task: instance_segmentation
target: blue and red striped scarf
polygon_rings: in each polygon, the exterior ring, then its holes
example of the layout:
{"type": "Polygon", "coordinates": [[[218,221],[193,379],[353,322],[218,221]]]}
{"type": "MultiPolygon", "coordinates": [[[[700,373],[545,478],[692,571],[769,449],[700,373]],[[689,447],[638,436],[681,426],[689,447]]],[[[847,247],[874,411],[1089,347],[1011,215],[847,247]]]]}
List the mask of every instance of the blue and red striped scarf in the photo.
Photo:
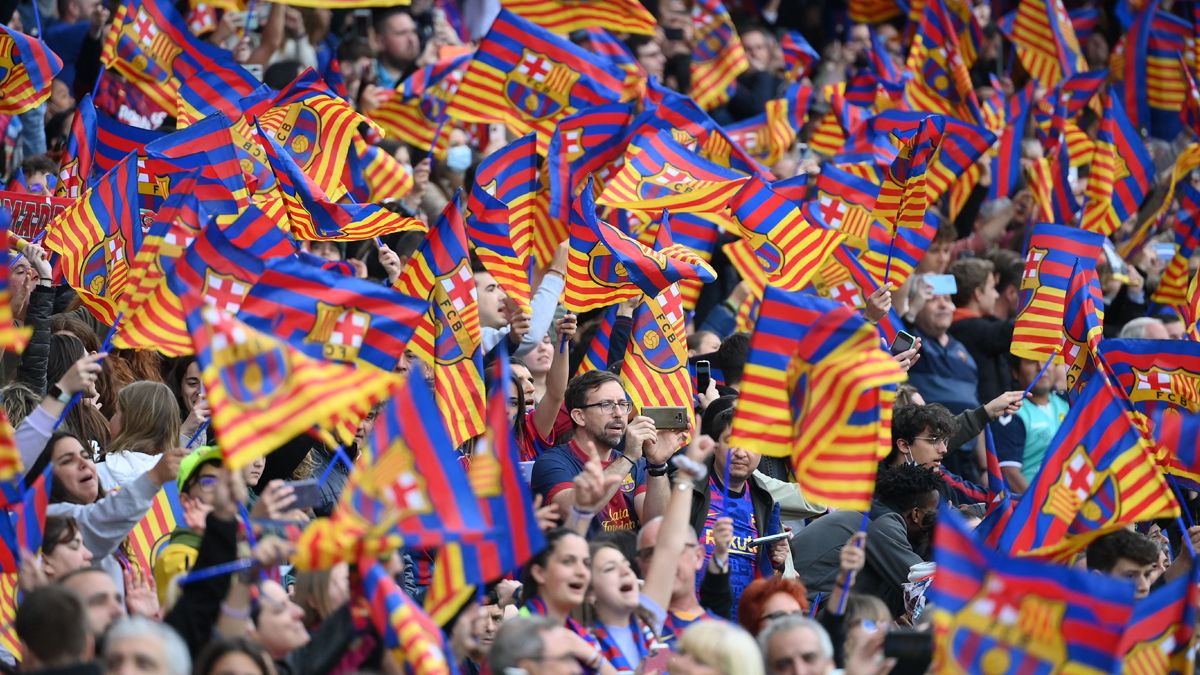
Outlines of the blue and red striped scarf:
{"type": "Polygon", "coordinates": [[[637,639],[635,643],[638,651],[636,662],[631,663],[625,654],[621,652],[619,645],[602,622],[596,621],[591,627],[591,633],[598,643],[603,655],[614,667],[619,672],[633,672],[645,658],[656,641],[654,633],[650,626],[641,621],[635,616],[630,617],[630,628],[637,639]]]}
{"type": "MultiPolygon", "coordinates": [[[[581,624],[571,617],[566,617],[565,627],[586,640],[588,643],[601,649],[602,655],[604,650],[594,636],[581,624]]],[[[533,597],[528,600],[522,608],[521,613],[527,615],[548,616],[548,611],[545,602],[539,597],[533,597]]],[[[591,675],[595,672],[585,666],[583,669],[586,675],[591,675]]]]}

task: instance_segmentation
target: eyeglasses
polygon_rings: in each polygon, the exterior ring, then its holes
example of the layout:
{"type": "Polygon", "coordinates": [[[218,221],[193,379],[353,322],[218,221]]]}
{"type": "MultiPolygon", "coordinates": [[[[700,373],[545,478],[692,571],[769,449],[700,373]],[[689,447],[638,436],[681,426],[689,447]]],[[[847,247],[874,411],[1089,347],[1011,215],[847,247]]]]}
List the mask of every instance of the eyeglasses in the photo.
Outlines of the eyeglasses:
{"type": "Polygon", "coordinates": [[[949,437],[914,437],[913,441],[919,440],[927,442],[934,445],[948,445],[949,437]]]}
{"type": "Polygon", "coordinates": [[[623,413],[629,413],[632,409],[632,402],[628,400],[621,400],[617,401],[609,400],[605,400],[579,406],[580,409],[597,408],[604,414],[611,414],[616,409],[623,413]]]}

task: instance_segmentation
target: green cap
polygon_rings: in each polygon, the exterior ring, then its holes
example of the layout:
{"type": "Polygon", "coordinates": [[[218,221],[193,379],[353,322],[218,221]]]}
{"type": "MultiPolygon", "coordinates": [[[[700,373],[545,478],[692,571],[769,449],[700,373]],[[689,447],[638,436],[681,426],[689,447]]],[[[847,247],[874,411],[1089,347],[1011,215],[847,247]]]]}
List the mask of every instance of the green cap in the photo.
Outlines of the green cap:
{"type": "Polygon", "coordinates": [[[177,484],[181,491],[192,475],[200,465],[211,460],[215,460],[220,463],[223,459],[222,454],[218,446],[202,446],[187,456],[181,461],[177,479],[177,484]]]}

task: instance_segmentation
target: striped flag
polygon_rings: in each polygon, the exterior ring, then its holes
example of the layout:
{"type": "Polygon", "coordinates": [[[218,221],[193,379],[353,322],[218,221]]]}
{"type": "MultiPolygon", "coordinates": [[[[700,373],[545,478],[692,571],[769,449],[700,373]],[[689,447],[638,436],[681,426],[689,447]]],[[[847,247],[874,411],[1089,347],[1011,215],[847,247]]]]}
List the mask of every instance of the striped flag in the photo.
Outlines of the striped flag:
{"type": "Polygon", "coordinates": [[[116,322],[116,309],[127,289],[129,263],[141,245],[143,233],[141,219],[137,206],[137,157],[131,154],[119,165],[109,172],[72,207],[61,213],[48,227],[45,244],[48,249],[59,254],[65,282],[76,289],[85,305],[95,317],[109,326],[116,322]]]}
{"type": "Polygon", "coordinates": [[[742,392],[735,410],[730,443],[768,456],[791,456],[797,483],[802,491],[818,503],[842,509],[869,510],[878,464],[891,450],[891,415],[896,386],[905,376],[890,355],[880,349],[878,333],[853,310],[836,302],[803,293],[787,292],[768,285],[764,293],[743,377],[742,392]]]}
{"type": "Polygon", "coordinates": [[[1008,98],[1006,108],[1006,123],[999,139],[999,144],[991,160],[992,180],[988,193],[989,200],[1011,196],[1015,191],[1019,182],[1021,165],[1021,146],[1029,119],[1035,85],[1031,83],[1008,98]]]}
{"type": "Polygon", "coordinates": [[[749,62],[733,22],[721,0],[697,0],[692,8],[693,44],[690,66],[690,95],[703,110],[709,110],[727,102],[735,89],[737,77],[749,68],[749,62]]]}
{"type": "Polygon", "coordinates": [[[505,0],[504,8],[542,27],[559,34],[568,34],[575,31],[597,27],[620,33],[648,35],[654,36],[656,27],[655,17],[637,0],[606,0],[602,2],[569,0],[505,0]]]}
{"type": "Polygon", "coordinates": [[[1099,358],[1099,346],[1103,330],[1103,319],[1096,305],[1103,306],[1103,301],[1099,294],[1099,281],[1090,262],[1076,259],[1072,270],[1068,289],[1064,304],[1063,328],[1064,340],[1063,357],[1067,367],[1066,381],[1068,394],[1082,390],[1088,376],[1098,368],[1104,367],[1099,358]]]}
{"type": "Polygon", "coordinates": [[[259,457],[265,456],[290,439],[314,427],[331,432],[338,431],[338,422],[348,417],[362,418],[377,403],[383,401],[394,381],[392,375],[313,359],[273,337],[250,328],[217,306],[205,303],[198,292],[182,298],[208,398],[211,404],[213,428],[220,437],[225,466],[237,470],[259,457]]]}
{"type": "Polygon", "coordinates": [[[1020,310],[1015,320],[1011,351],[1016,356],[1041,362],[1046,360],[1062,348],[1064,314],[1071,276],[1076,260],[1089,264],[1098,259],[1101,253],[1102,236],[1068,226],[1042,223],[1034,225],[1025,256],[1025,269],[1020,287],[1021,295],[1020,310]]]}
{"type": "Polygon", "coordinates": [[[478,314],[478,299],[469,259],[468,239],[461,212],[461,197],[457,196],[447,206],[435,226],[396,282],[396,287],[411,296],[428,301],[431,306],[425,320],[419,325],[410,344],[413,351],[433,366],[438,410],[455,412],[449,419],[451,436],[455,446],[484,432],[484,389],[482,376],[481,332],[478,314]]]}
{"type": "Polygon", "coordinates": [[[1051,442],[1045,461],[1023,498],[1018,501],[1011,519],[999,538],[999,548],[1016,554],[1069,559],[1097,537],[1138,522],[1179,516],[1179,505],[1153,460],[1149,443],[1138,430],[1108,378],[1094,377],[1071,408],[1051,442]]]}
{"type": "Polygon", "coordinates": [[[93,153],[96,146],[97,126],[97,112],[90,93],[80,100],[73,115],[70,135],[60,163],[56,196],[78,198],[87,188],[92,171],[93,153]]]}
{"type": "Polygon", "coordinates": [[[928,111],[945,115],[955,115],[979,122],[982,117],[980,105],[971,82],[969,70],[974,63],[979,41],[976,37],[978,30],[974,16],[968,12],[965,16],[949,7],[945,0],[926,0],[908,58],[906,68],[915,75],[907,83],[905,94],[913,110],[928,111]]]}
{"type": "Polygon", "coordinates": [[[1162,409],[1173,407],[1200,413],[1200,343],[1187,340],[1107,339],[1100,343],[1100,354],[1138,412],[1151,415],[1162,409]]]}
{"type": "Polygon", "coordinates": [[[846,237],[846,244],[858,249],[867,249],[873,220],[871,216],[879,191],[879,187],[832,164],[825,164],[815,181],[816,197],[806,205],[806,213],[812,218],[817,216],[831,228],[841,231],[846,237]]]}
{"type": "Polygon", "coordinates": [[[185,523],[184,514],[177,483],[170,481],[157,493],[146,514],[138,524],[131,530],[127,539],[127,550],[131,564],[136,566],[142,570],[143,578],[153,579],[153,565],[159,553],[168,544],[171,533],[179,526],[185,523]]]}
{"type": "Polygon", "coordinates": [[[194,124],[145,145],[146,168],[159,184],[159,195],[169,194],[176,183],[196,172],[198,179],[195,189],[209,209],[236,212],[250,203],[246,180],[236,149],[230,121],[223,113],[215,113],[194,124]]]}
{"type": "Polygon", "coordinates": [[[416,71],[398,87],[395,93],[382,106],[368,114],[388,136],[433,153],[434,158],[444,160],[448,147],[449,133],[438,133],[446,117],[446,108],[461,84],[466,67],[471,58],[468,53],[451,58],[442,60],[416,71]]]}
{"type": "Polygon", "coordinates": [[[1183,314],[1185,321],[1185,328],[1187,334],[1191,340],[1200,342],[1200,274],[1194,274],[1192,278],[1187,293],[1187,301],[1183,309],[1183,314]]]}
{"type": "Polygon", "coordinates": [[[1119,650],[1123,655],[1121,672],[1133,675],[1159,675],[1165,673],[1184,673],[1195,672],[1194,653],[1196,646],[1196,623],[1200,576],[1200,568],[1193,565],[1182,575],[1151,590],[1150,594],[1135,604],[1132,616],[1122,636],[1119,650]]]}
{"type": "Polygon", "coordinates": [[[624,165],[608,183],[596,201],[602,205],[645,211],[655,211],[666,208],[676,212],[689,212],[706,215],[715,219],[747,179],[744,175],[704,159],[678,142],[667,131],[635,136],[626,151],[624,165]]]}
{"type": "Polygon", "coordinates": [[[18,115],[40,105],[49,98],[51,91],[51,82],[62,68],[62,61],[44,42],[4,25],[0,25],[0,53],[5,54],[4,72],[0,79],[0,114],[13,116],[18,115]]]}
{"type": "Polygon", "coordinates": [[[895,0],[848,0],[848,15],[851,21],[856,23],[873,24],[881,23],[902,15],[904,11],[895,0]]]}
{"type": "Polygon", "coordinates": [[[1096,147],[1088,178],[1086,193],[1088,200],[1084,208],[1081,228],[1107,236],[1117,230],[1127,219],[1136,214],[1151,185],[1154,175],[1154,165],[1138,132],[1132,125],[1119,99],[1119,90],[1110,86],[1104,98],[1104,116],[1095,140],[1096,147]]]}
{"type": "Polygon", "coordinates": [[[841,232],[805,218],[798,205],[776,193],[768,183],[758,176],[750,178],[734,197],[730,205],[734,220],[740,230],[740,234],[754,252],[770,283],[785,291],[797,291],[805,287],[819,270],[826,259],[845,237],[841,232]]]}
{"type": "Polygon", "coordinates": [[[458,671],[440,628],[414,601],[405,594],[381,564],[363,560],[358,566],[365,571],[363,583],[373,626],[382,639],[383,645],[391,653],[395,663],[418,675],[449,675],[458,671]]]}
{"type": "Polygon", "coordinates": [[[1200,190],[1193,186],[1190,175],[1177,183],[1175,187],[1175,196],[1178,206],[1173,228],[1174,236],[1175,253],[1161,274],[1159,284],[1149,299],[1153,302],[1179,308],[1185,306],[1188,301],[1187,291],[1189,283],[1189,262],[1193,254],[1200,245],[1200,190]]]}
{"type": "Polygon", "coordinates": [[[750,155],[767,166],[773,166],[793,147],[798,130],[803,127],[812,93],[810,86],[793,83],[783,97],[767,101],[764,113],[726,127],[729,137],[750,155]]]}
{"type": "Polygon", "coordinates": [[[927,190],[926,174],[931,158],[938,150],[944,129],[944,117],[930,116],[923,120],[918,130],[904,140],[896,159],[887,170],[872,213],[894,236],[898,228],[921,228],[924,223],[926,211],[931,200],[927,190]]]}
{"type": "Polygon", "coordinates": [[[11,300],[10,277],[11,266],[9,248],[9,243],[14,235],[10,235],[11,213],[7,208],[0,208],[0,264],[3,268],[0,272],[0,349],[19,354],[23,351],[32,334],[32,327],[17,326],[14,322],[11,300]]]}
{"type": "Polygon", "coordinates": [[[356,136],[348,158],[343,184],[349,187],[349,195],[355,202],[377,204],[403,198],[411,192],[414,184],[413,177],[407,168],[393,156],[378,146],[368,144],[361,136],[356,136]]]}
{"type": "Polygon", "coordinates": [[[538,165],[535,134],[529,134],[485,158],[478,167],[468,197],[468,209],[464,216],[466,227],[477,257],[505,292],[524,313],[531,314],[530,299],[532,292],[530,285],[532,242],[536,193],[538,188],[538,165]]]}
{"type": "Polygon", "coordinates": [[[488,33],[481,42],[445,112],[451,117],[466,122],[505,123],[512,132],[522,135],[537,131],[539,155],[544,153],[558,121],[580,109],[618,101],[623,91],[624,71],[610,63],[601,62],[581,48],[502,8],[488,33]]]}
{"type": "Polygon", "coordinates": [[[715,280],[716,274],[710,266],[695,255],[685,255],[678,249],[667,253],[654,251],[597,217],[589,182],[576,200],[572,217],[564,304],[570,311],[581,312],[630,299],[642,294],[654,297],[671,284],[684,279],[697,279],[707,283],[715,280]]]}
{"type": "Polygon", "coordinates": [[[16,541],[19,547],[17,554],[21,550],[26,550],[36,555],[40,553],[44,538],[44,526],[53,483],[53,466],[47,466],[40,477],[26,490],[23,498],[13,514],[15,522],[16,541]]]}
{"type": "Polygon", "coordinates": [[[546,162],[549,192],[549,217],[564,224],[569,221],[571,206],[578,188],[591,175],[595,184],[602,189],[620,167],[634,127],[635,109],[630,103],[614,103],[587,108],[564,118],[558,125],[548,147],[546,162]]]}
{"type": "Polygon", "coordinates": [[[1022,0],[1015,11],[1003,17],[999,23],[999,28],[1013,43],[1022,65],[1046,89],[1052,90],[1062,81],[1088,69],[1073,25],[1062,0],[1022,0]]]}
{"type": "Polygon", "coordinates": [[[820,56],[815,49],[811,46],[799,31],[790,30],[785,32],[780,40],[780,44],[787,72],[787,76],[790,80],[797,81],[805,77],[816,62],[820,60],[820,56]]]}

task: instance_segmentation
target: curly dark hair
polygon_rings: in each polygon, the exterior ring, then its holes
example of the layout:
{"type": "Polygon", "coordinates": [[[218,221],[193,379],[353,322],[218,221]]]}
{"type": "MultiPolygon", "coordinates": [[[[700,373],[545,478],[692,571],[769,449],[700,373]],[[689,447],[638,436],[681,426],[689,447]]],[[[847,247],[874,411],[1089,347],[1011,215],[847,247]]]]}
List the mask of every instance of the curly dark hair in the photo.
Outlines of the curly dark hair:
{"type": "Polygon", "coordinates": [[[877,476],[875,499],[899,513],[905,513],[923,505],[931,492],[937,492],[942,481],[932,468],[914,464],[900,464],[898,465],[881,467],[877,476]]]}
{"type": "Polygon", "coordinates": [[[744,333],[735,333],[726,338],[718,349],[716,357],[727,384],[731,386],[740,384],[746,362],[748,358],[750,349],[750,334],[744,333]]]}
{"type": "Polygon", "coordinates": [[[900,405],[894,409],[892,423],[892,450],[884,463],[892,464],[900,454],[896,441],[903,440],[911,444],[915,438],[923,433],[927,432],[935,436],[948,438],[956,432],[957,426],[953,415],[943,406],[937,403],[924,405],[900,405]]]}
{"type": "Polygon", "coordinates": [[[1127,529],[1120,529],[1097,538],[1090,543],[1086,550],[1087,569],[1106,573],[1110,572],[1121,558],[1133,561],[1140,565],[1154,564],[1158,561],[1160,552],[1158,545],[1144,535],[1127,529]]]}
{"type": "Polygon", "coordinates": [[[609,382],[621,383],[620,377],[610,372],[601,370],[587,372],[571,379],[565,391],[565,404],[568,411],[580,408],[587,404],[588,393],[609,382]]]}

